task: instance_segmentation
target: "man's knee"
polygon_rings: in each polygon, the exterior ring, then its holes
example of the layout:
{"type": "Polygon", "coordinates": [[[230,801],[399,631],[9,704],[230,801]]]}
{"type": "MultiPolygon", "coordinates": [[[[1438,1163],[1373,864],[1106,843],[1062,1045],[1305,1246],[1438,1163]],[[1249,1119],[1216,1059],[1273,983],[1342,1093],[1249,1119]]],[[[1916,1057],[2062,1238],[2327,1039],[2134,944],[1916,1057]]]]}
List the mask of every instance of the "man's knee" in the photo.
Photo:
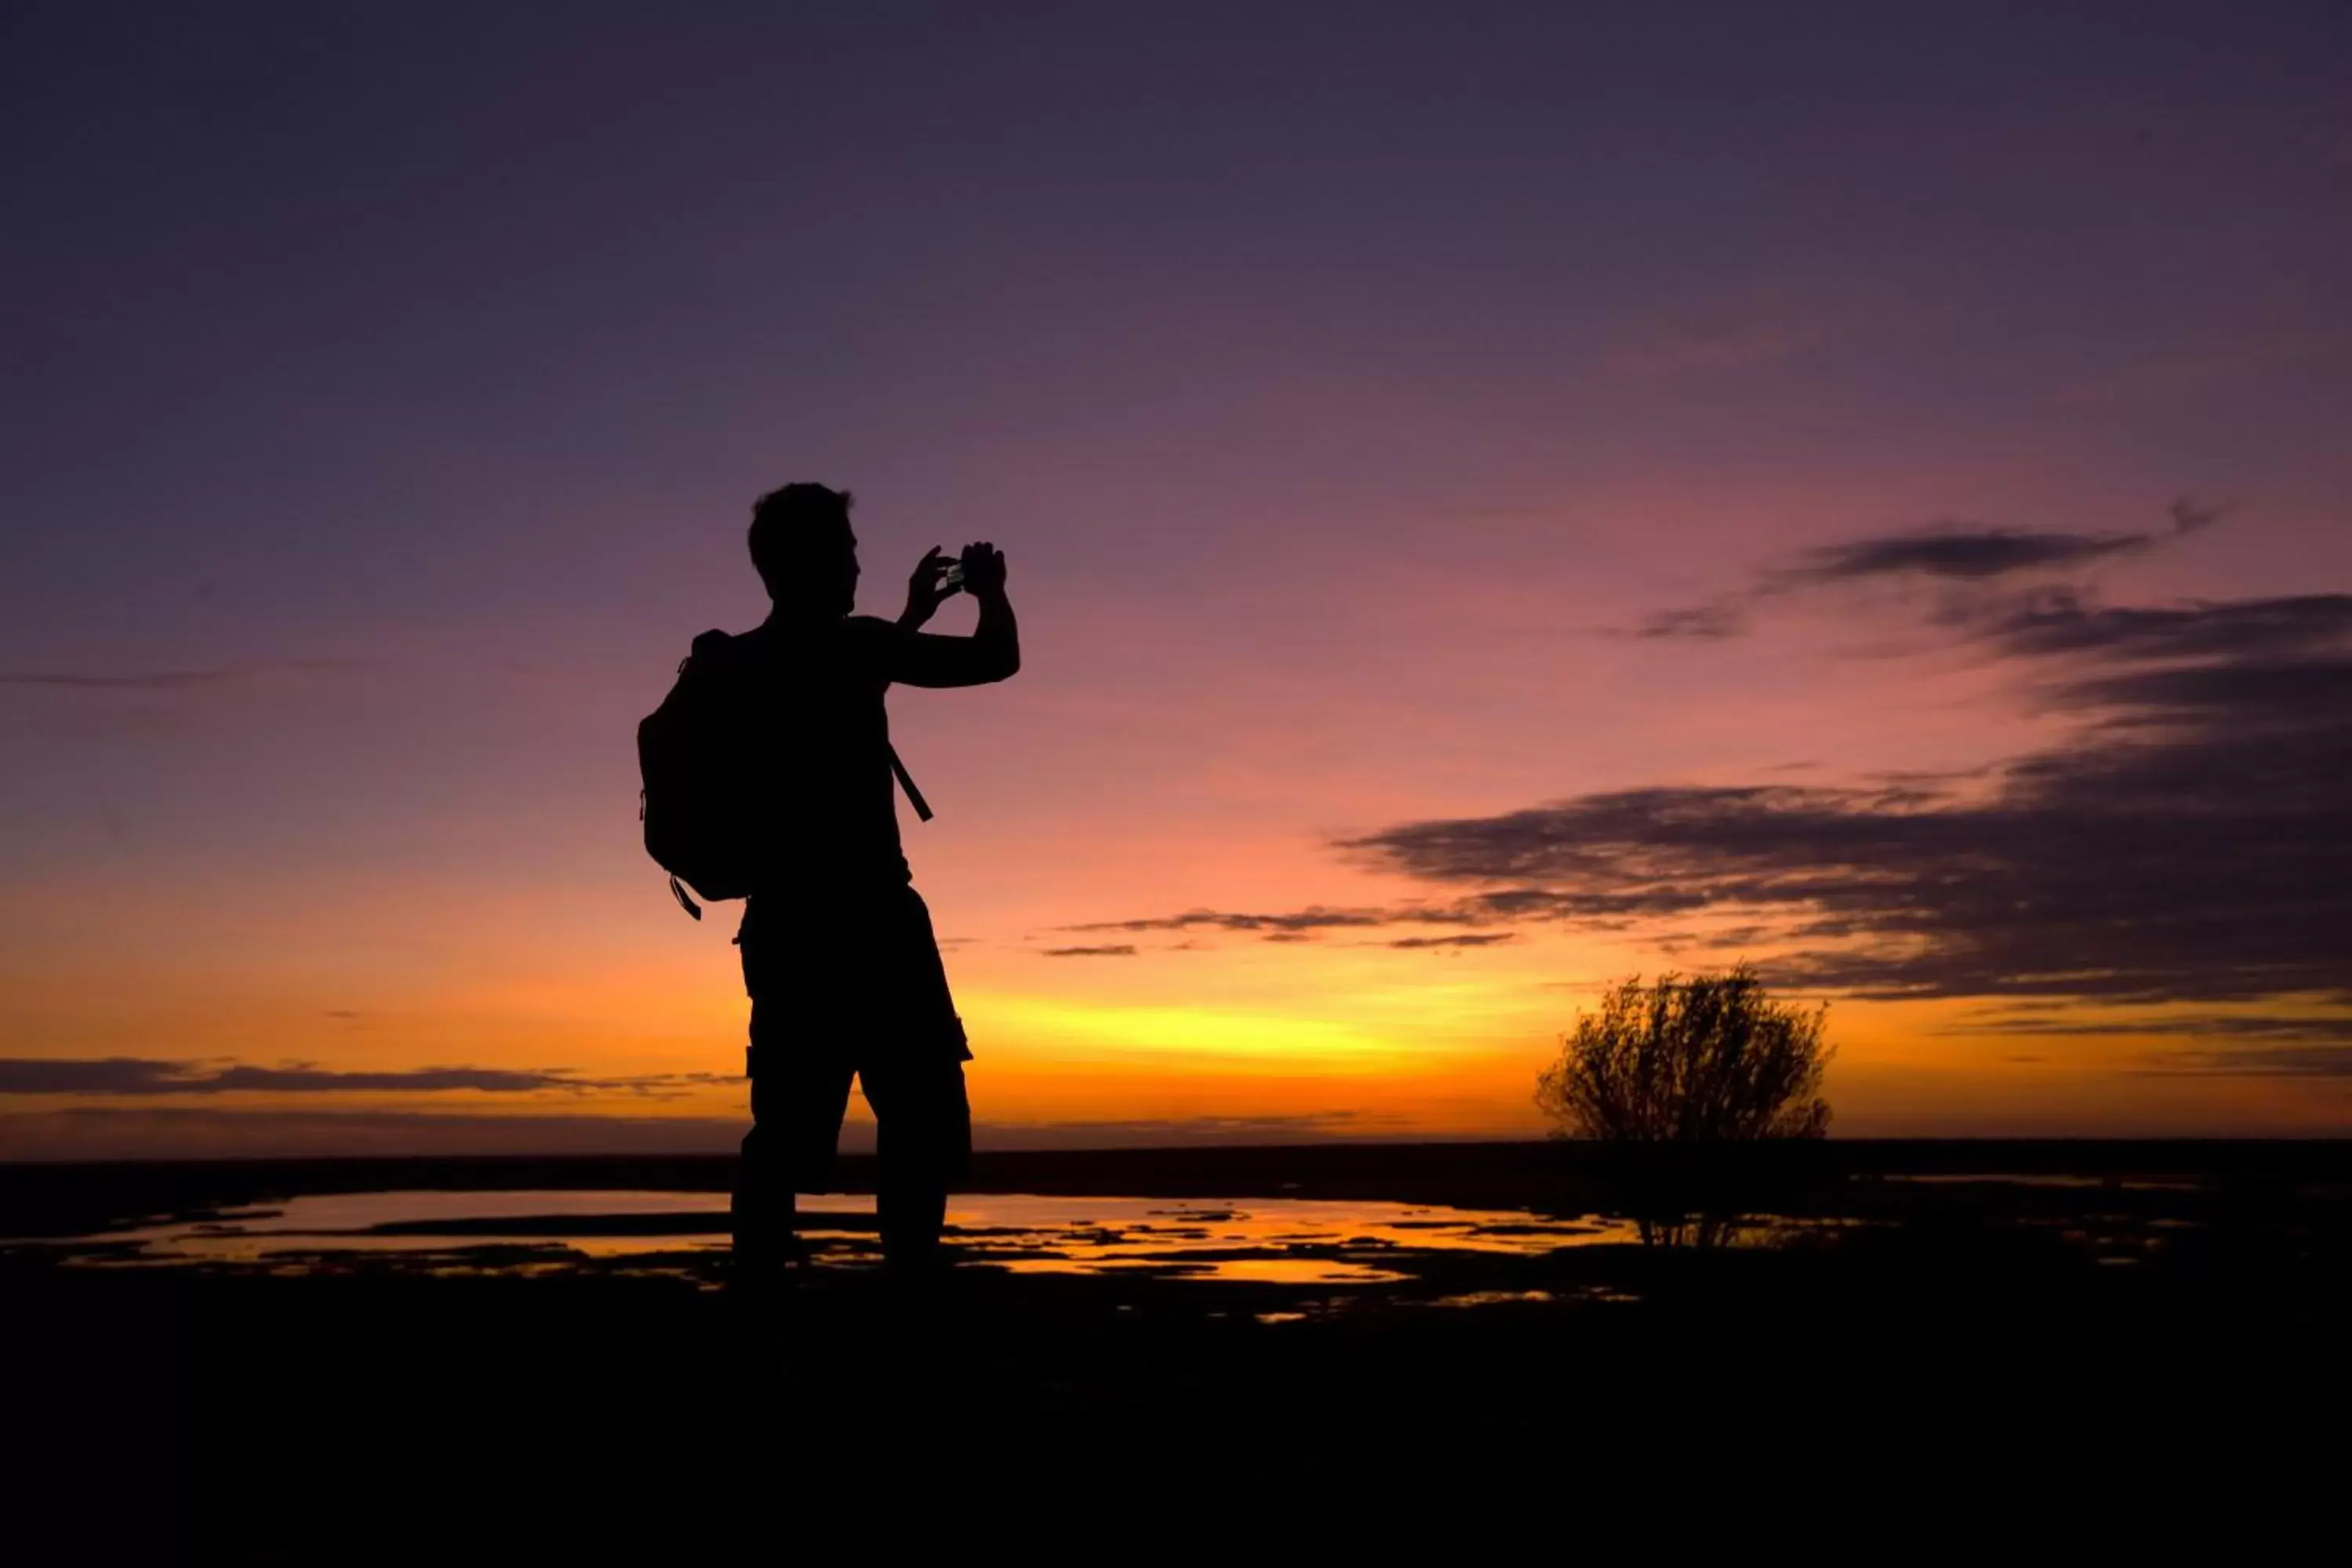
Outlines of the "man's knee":
{"type": "Polygon", "coordinates": [[[877,1108],[878,1149],[884,1163],[884,1179],[914,1186],[950,1186],[968,1174],[971,1140],[969,1107],[959,1064],[950,1082],[930,1083],[913,1093],[903,1092],[910,1086],[901,1084],[884,1108],[877,1108]]]}

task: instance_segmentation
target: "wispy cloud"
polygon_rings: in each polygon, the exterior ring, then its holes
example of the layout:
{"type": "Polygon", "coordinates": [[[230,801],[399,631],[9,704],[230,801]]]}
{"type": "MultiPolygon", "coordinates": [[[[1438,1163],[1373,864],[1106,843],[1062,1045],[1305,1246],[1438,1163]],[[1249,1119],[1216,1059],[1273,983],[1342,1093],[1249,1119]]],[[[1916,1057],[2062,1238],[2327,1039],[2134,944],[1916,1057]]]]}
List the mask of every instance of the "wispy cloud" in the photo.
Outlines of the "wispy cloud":
{"type": "MultiPolygon", "coordinates": [[[[1758,572],[1747,585],[1699,605],[1670,608],[1647,616],[1634,630],[1643,637],[1717,640],[1748,631],[1754,611],[1764,603],[1811,590],[1877,582],[1907,582],[1979,592],[2024,579],[2082,569],[2117,558],[2146,553],[2174,539],[2210,527],[2226,514],[2223,509],[2183,496],[2168,506],[2168,528],[2142,531],[2097,533],[2021,530],[1955,522],[1868,536],[1809,548],[1758,572]]],[[[1969,606],[1947,607],[1946,615],[1966,616],[1969,606]]]]}
{"type": "Polygon", "coordinates": [[[1821,349],[1832,336],[1830,318],[1775,289],[1756,289],[1693,303],[1646,321],[1613,357],[1619,369],[1638,375],[1735,371],[1788,361],[1821,349]]]}
{"type": "Polygon", "coordinates": [[[1299,932],[1316,930],[1370,926],[1383,923],[1387,916],[1374,910],[1338,910],[1318,906],[1297,911],[1271,913],[1235,912],[1199,909],[1174,915],[1085,923],[1060,928],[1074,932],[1102,931],[1149,932],[1208,929],[1230,931],[1255,932],[1273,931],[1299,932]]]}
{"type": "MultiPolygon", "coordinates": [[[[1177,914],[1084,923],[1061,929],[1075,932],[1153,933],[1202,931],[1246,934],[1274,944],[1313,942],[1328,931],[1372,931],[1397,927],[1472,927],[1492,925],[1508,918],[1513,897],[1507,889],[1438,903],[1417,902],[1390,907],[1332,908],[1317,905],[1296,910],[1244,912],[1199,909],[1177,914]]],[[[1400,949],[1463,949],[1494,945],[1514,940],[1510,932],[1402,937],[1380,944],[1400,949]]],[[[1133,944],[1045,949],[1046,956],[1132,956],[1138,950],[1133,944]]]]}
{"type": "Polygon", "coordinates": [[[2139,1069],[2145,1074],[2161,1076],[2181,1074],[2334,1079],[2352,1078],[2352,1046],[2337,1044],[2307,1046],[2256,1044],[2172,1055],[2139,1069]]]}
{"type": "Polygon", "coordinates": [[[58,671],[0,671],[0,684],[90,690],[126,690],[167,691],[222,684],[236,678],[234,671],[215,668],[212,669],[171,670],[121,674],[99,674],[58,671]]]}
{"type": "Polygon", "coordinates": [[[1693,606],[1679,607],[1658,612],[1646,618],[1637,630],[1643,637],[1717,640],[1742,635],[1748,627],[1744,603],[1735,598],[1693,606]]]}
{"type": "Polygon", "coordinates": [[[600,1091],[666,1096],[705,1085],[734,1081],[715,1074],[677,1074],[613,1078],[584,1078],[567,1069],[514,1069],[444,1066],[381,1071],[344,1071],[303,1062],[274,1066],[117,1057],[101,1058],[0,1058],[0,1095],[166,1096],[227,1093],[473,1092],[506,1094],[600,1091]]]}
{"type": "Polygon", "coordinates": [[[722,1157],[734,1152],[744,1131],[740,1119],[635,1114],[508,1114],[194,1106],[183,1103],[167,1106],[127,1104],[46,1106],[39,1109],[0,1111],[0,1150],[19,1160],[399,1157],[419,1155],[698,1153],[722,1157]]]}
{"type": "Polygon", "coordinates": [[[974,1144],[984,1149],[1055,1149],[1165,1148],[1202,1145],[1261,1145],[1393,1136],[1406,1125],[1401,1117],[1343,1109],[1309,1112],[1029,1123],[982,1122],[974,1124],[974,1144]]]}
{"type": "Polygon", "coordinates": [[[2229,1014],[2080,1016],[2066,1008],[2031,1009],[1972,1015],[1958,1021],[1948,1032],[2044,1037],[2120,1037],[2200,1041],[2240,1040],[2299,1047],[2327,1046],[2352,1047],[2352,1013],[2288,1014],[2229,1014]]]}
{"type": "Polygon", "coordinates": [[[72,691],[170,692],[216,687],[279,674],[345,672],[359,667],[353,661],[335,658],[267,661],[211,668],[113,672],[44,669],[0,670],[0,684],[72,691]]]}
{"type": "Polygon", "coordinates": [[[2352,595],[2326,594],[2222,602],[2199,601],[2163,606],[2101,606],[2074,590],[2059,591],[1988,607],[1970,630],[2008,653],[2032,656],[2079,654],[2139,661],[2182,660],[2263,662],[2323,649],[2352,635],[2352,595]]]}
{"type": "Polygon", "coordinates": [[[2304,328],[2226,336],[2147,354],[2051,391],[2057,400],[2076,405],[2108,405],[2198,395],[2213,395],[2231,384],[2266,377],[2330,351],[2326,333],[2304,328]]]}
{"type": "MultiPolygon", "coordinates": [[[[15,1159],[194,1159],[261,1156],[325,1158],[532,1153],[549,1155],[688,1154],[720,1160],[734,1155],[744,1129],[740,1119],[633,1114],[500,1114],[193,1106],[87,1105],[0,1112],[0,1148],[15,1159]]],[[[1322,1112],[1028,1123],[977,1122],[973,1141],[982,1150],[1096,1149],[1285,1144],[1396,1136],[1410,1130],[1402,1118],[1337,1108],[1322,1112]]],[[[873,1149],[873,1125],[855,1121],[844,1130],[844,1151],[864,1153],[873,1149]]]]}
{"type": "Polygon", "coordinates": [[[2152,547],[2152,534],[2086,534],[1948,526],[1834,543],[1807,550],[1792,563],[1768,574],[1764,581],[1777,588],[1907,575],[1977,582],[2019,574],[2079,566],[2118,554],[2139,552],[2152,547]]]}
{"type": "Polygon", "coordinates": [[[1941,1032],[2034,1037],[2122,1037],[2164,1043],[2162,1047],[2138,1071],[2164,1077],[2181,1074],[2336,1079],[2352,1077],[2352,1012],[2084,1016],[2074,1009],[2054,1010],[2044,1007],[1982,1015],[1959,1020],[1941,1032]]]}
{"type": "Polygon", "coordinates": [[[2173,532],[2177,535],[2191,533],[2211,526],[2223,519],[2229,513],[2226,507],[2200,501],[2191,497],[2179,497],[2168,506],[2168,513],[2173,523],[2173,532]]]}
{"type": "MultiPolygon", "coordinates": [[[[1437,927],[1473,928],[1469,935],[1399,937],[1377,944],[1408,950],[1490,946],[1516,940],[1515,932],[1478,930],[1517,922],[1559,921],[1591,929],[1610,929],[1633,917],[1685,914],[1705,908],[1705,897],[1672,889],[1567,892],[1552,887],[1523,885],[1483,888],[1439,903],[1416,901],[1383,908],[1359,908],[1339,912],[1318,907],[1292,912],[1241,915],[1196,910],[1181,915],[1099,922],[1063,929],[1151,931],[1203,929],[1253,935],[1266,942],[1304,942],[1328,929],[1376,931],[1385,929],[1437,927]]],[[[1349,840],[1339,847],[1361,848],[1369,840],[1349,840]]],[[[1197,945],[1187,942],[1164,950],[1178,951],[1197,945]]]]}

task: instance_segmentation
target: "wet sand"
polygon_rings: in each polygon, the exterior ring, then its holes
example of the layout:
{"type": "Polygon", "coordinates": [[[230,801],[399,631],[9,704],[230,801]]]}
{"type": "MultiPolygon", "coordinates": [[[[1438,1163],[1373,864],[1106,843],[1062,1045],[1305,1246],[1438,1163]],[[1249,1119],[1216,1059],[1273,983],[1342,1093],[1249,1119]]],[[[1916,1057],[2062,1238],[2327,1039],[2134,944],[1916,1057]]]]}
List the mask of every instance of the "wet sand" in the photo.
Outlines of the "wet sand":
{"type": "Polygon", "coordinates": [[[787,1290],[731,1292],[711,1231],[725,1162],[349,1163],[325,1166],[0,1169],[0,1213],[20,1242],[0,1249],[0,1306],[12,1348],[11,1474],[31,1482],[55,1560],[380,1561],[435,1555],[781,1555],[845,1533],[907,1542],[944,1529],[1091,1554],[1233,1549],[1236,1530],[1349,1534],[1432,1519],[1458,1544],[1526,1530],[1596,1547],[1665,1509],[1681,1536],[1821,1508],[1843,1529],[1949,1530],[2056,1510],[2139,1521],[2239,1500],[2249,1529],[2333,1492],[2352,1326],[2352,1157],[2339,1145],[1832,1145],[1776,1182],[1783,1205],[1739,1247],[1705,1256],[1646,1251],[1611,1229],[1578,1152],[1507,1145],[1006,1156],[984,1163],[948,1280],[921,1301],[884,1290],[856,1201],[814,1200],[836,1215],[819,1260],[787,1290]],[[209,1227],[214,1242],[141,1260],[158,1237],[209,1227]],[[264,1257],[274,1235],[308,1258],[264,1257]]]}

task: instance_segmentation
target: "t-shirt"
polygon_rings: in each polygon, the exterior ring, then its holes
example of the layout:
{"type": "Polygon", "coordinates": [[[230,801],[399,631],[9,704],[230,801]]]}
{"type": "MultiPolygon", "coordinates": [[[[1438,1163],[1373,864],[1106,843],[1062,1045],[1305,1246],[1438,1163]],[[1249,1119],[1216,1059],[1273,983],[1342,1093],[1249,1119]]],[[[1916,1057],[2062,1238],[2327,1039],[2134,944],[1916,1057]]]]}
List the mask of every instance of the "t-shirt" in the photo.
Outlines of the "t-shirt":
{"type": "Polygon", "coordinates": [[[912,633],[879,617],[854,616],[804,623],[772,622],[730,640],[732,671],[747,682],[743,710],[760,732],[752,754],[772,811],[761,857],[766,867],[759,890],[836,891],[906,884],[911,878],[899,838],[885,694],[895,674],[903,668],[912,633]]]}

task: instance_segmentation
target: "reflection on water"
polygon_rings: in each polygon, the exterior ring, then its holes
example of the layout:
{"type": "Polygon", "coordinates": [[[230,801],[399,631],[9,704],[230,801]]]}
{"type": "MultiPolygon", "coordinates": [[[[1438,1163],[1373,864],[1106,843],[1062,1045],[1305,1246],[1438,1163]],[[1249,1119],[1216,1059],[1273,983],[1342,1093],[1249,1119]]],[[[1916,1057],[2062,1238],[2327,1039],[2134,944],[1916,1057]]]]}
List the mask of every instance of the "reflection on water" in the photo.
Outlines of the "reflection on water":
{"type": "Polygon", "coordinates": [[[2062,1189],[2109,1189],[2137,1192],[2195,1192],[2203,1189],[2204,1182],[2188,1178],[2125,1177],[2110,1174],[2084,1174],[2053,1173],[1891,1173],[1875,1178],[1887,1183],[1960,1186],[1998,1185],[2062,1189]]]}
{"type": "Polygon", "coordinates": [[[1307,1284],[1374,1284],[1409,1278],[1403,1254],[1465,1251],[1538,1256],[1567,1247],[1634,1239],[1632,1226],[1616,1221],[1540,1221],[1522,1213],[1362,1201],[1257,1199],[1209,1202],[1137,1198],[1074,1198],[1016,1194],[975,1194],[952,1201],[950,1233],[966,1260],[1025,1271],[1147,1273],[1166,1277],[1307,1284]]]}
{"type": "MultiPolygon", "coordinates": [[[[1558,1222],[1518,1213],[1391,1203],[1290,1199],[1195,1200],[970,1194],[952,1201],[948,1238],[960,1266],[1012,1270],[1278,1283],[1368,1285],[1411,1279],[1414,1259],[1469,1253],[1535,1258],[1566,1247],[1634,1240],[1630,1223],[1593,1218],[1558,1222]]],[[[719,1194],[631,1191],[410,1191],[295,1196],[278,1205],[175,1217],[85,1239],[81,1260],[97,1265],[211,1264],[305,1272],[336,1261],[404,1261],[432,1271],[530,1273],[557,1270],[585,1258],[679,1267],[728,1247],[728,1215],[719,1194]]],[[[840,1194],[804,1206],[801,1230],[817,1264],[856,1267],[877,1258],[873,1198],[840,1194]]]]}
{"type": "Polygon", "coordinates": [[[609,1258],[724,1242],[727,1225],[723,1196],[711,1194],[609,1191],[405,1191],[294,1196],[278,1206],[215,1212],[102,1235],[110,1262],[293,1263],[341,1253],[449,1254],[459,1237],[492,1244],[464,1248],[489,1264],[530,1262],[532,1255],[559,1262],[570,1255],[609,1258]]]}

